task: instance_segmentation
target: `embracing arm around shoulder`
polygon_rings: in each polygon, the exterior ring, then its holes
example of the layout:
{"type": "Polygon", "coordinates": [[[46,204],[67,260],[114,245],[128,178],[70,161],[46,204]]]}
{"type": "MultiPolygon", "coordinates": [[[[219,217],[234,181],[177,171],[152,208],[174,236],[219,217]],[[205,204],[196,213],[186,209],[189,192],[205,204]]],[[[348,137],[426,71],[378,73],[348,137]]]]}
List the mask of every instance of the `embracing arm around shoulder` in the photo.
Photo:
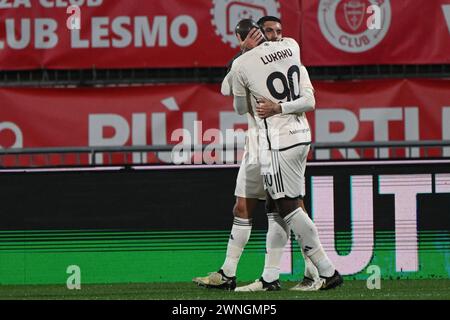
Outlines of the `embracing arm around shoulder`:
{"type": "Polygon", "coordinates": [[[313,88],[307,87],[302,90],[302,95],[297,99],[293,101],[286,102],[280,103],[281,110],[281,114],[294,114],[306,112],[311,111],[315,109],[315,101],[313,88]]]}

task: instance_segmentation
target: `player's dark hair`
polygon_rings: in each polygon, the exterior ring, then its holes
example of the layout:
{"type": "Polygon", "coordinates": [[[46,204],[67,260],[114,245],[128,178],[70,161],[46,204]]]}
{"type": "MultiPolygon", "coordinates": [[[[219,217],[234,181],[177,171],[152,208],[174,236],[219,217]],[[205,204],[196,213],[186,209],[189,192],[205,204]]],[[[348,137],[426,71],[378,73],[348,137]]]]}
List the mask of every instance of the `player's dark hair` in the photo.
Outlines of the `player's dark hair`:
{"type": "Polygon", "coordinates": [[[237,24],[235,29],[235,33],[240,35],[241,39],[244,40],[247,36],[250,31],[254,28],[258,28],[259,29],[260,27],[254,20],[250,19],[243,19],[237,24]]]}
{"type": "Polygon", "coordinates": [[[280,24],[282,23],[280,19],[274,16],[264,16],[258,20],[257,23],[258,24],[260,28],[262,28],[265,22],[271,21],[280,23],[280,24]]]}

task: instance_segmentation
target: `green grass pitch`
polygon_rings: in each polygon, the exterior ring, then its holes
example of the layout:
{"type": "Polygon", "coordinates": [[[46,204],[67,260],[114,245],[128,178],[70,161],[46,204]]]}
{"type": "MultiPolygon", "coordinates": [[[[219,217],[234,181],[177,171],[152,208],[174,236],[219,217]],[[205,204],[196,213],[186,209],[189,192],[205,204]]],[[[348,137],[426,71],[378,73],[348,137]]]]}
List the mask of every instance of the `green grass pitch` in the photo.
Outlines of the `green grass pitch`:
{"type": "MultiPolygon", "coordinates": [[[[282,282],[282,291],[274,292],[240,293],[213,289],[207,289],[199,287],[193,283],[184,282],[172,283],[119,284],[97,285],[82,285],[80,290],[69,290],[63,285],[48,285],[22,286],[0,285],[0,300],[36,299],[49,300],[64,300],[68,299],[85,300],[109,300],[113,299],[134,300],[258,300],[374,300],[420,300],[424,299],[443,300],[450,300],[450,280],[446,279],[435,280],[382,280],[380,289],[367,289],[365,281],[349,280],[344,282],[343,286],[329,291],[307,292],[295,292],[286,290],[296,284],[292,282],[282,282]]],[[[242,285],[246,283],[238,283],[242,285]]]]}

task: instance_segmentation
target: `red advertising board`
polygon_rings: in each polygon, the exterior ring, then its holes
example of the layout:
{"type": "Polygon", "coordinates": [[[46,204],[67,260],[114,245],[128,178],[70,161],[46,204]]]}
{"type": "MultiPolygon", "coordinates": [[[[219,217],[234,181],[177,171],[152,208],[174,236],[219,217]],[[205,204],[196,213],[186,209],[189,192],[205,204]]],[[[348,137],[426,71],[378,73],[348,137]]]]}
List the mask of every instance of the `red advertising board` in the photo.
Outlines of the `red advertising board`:
{"type": "MultiPolygon", "coordinates": [[[[137,87],[56,89],[0,88],[0,147],[5,148],[112,146],[132,146],[177,144],[182,141],[181,136],[187,132],[191,134],[191,143],[208,144],[220,142],[210,138],[219,131],[225,140],[228,130],[246,129],[246,116],[239,116],[232,110],[232,98],[221,96],[218,85],[185,84],[181,85],[162,85],[137,87]]],[[[315,112],[308,113],[314,142],[389,141],[450,140],[450,80],[430,79],[412,80],[380,80],[325,82],[314,82],[317,103],[315,112]]],[[[324,151],[317,156],[323,159],[329,158],[330,154],[324,151]]],[[[356,159],[360,154],[356,151],[349,155],[356,159]]],[[[411,156],[424,156],[414,151],[411,156]]],[[[243,140],[245,135],[242,131],[238,136],[243,140]]],[[[168,158],[158,157],[164,162],[168,158]]]]}
{"type": "MultiPolygon", "coordinates": [[[[314,130],[314,141],[321,142],[376,141],[380,142],[393,141],[450,140],[450,79],[395,79],[387,80],[381,79],[379,80],[323,82],[315,82],[317,105],[315,112],[309,116],[314,130]]],[[[408,155],[400,150],[399,156],[425,156],[424,150],[412,149],[412,154],[408,155]]],[[[380,157],[392,156],[394,151],[381,150],[380,157]]],[[[324,151],[318,153],[318,158],[329,159],[329,152],[324,151]]],[[[361,153],[355,151],[350,153],[349,157],[359,158],[361,153]]],[[[365,152],[366,155],[375,156],[374,152],[365,152]]],[[[450,157],[450,150],[446,150],[445,155],[450,157]]],[[[340,157],[336,153],[332,157],[340,157]]],[[[429,156],[439,154],[429,153],[429,156]]]]}
{"type": "Polygon", "coordinates": [[[302,57],[304,64],[310,66],[339,65],[386,64],[434,64],[450,62],[450,0],[311,0],[302,0],[302,24],[301,31],[302,57]]]}
{"type": "Polygon", "coordinates": [[[256,20],[265,15],[282,17],[286,35],[298,40],[300,32],[300,4],[298,0],[216,0],[212,1],[198,0],[175,0],[153,1],[143,0],[123,1],[101,0],[0,0],[0,69],[28,69],[43,68],[60,69],[97,68],[144,68],[224,66],[238,51],[234,28],[240,19],[249,17],[256,20]],[[68,10],[69,4],[79,4],[79,9],[68,10]]]}
{"type": "Polygon", "coordinates": [[[257,19],[265,14],[282,18],[284,36],[292,37],[300,42],[302,50],[302,58],[306,66],[332,65],[389,64],[433,64],[450,62],[450,0],[222,0],[192,0],[188,1],[176,0],[154,1],[139,0],[127,1],[88,0],[0,0],[0,69],[8,70],[48,68],[52,69],[115,68],[223,67],[237,51],[234,27],[241,18],[250,17],[257,19]],[[68,10],[71,4],[79,4],[79,9],[68,10]]]}

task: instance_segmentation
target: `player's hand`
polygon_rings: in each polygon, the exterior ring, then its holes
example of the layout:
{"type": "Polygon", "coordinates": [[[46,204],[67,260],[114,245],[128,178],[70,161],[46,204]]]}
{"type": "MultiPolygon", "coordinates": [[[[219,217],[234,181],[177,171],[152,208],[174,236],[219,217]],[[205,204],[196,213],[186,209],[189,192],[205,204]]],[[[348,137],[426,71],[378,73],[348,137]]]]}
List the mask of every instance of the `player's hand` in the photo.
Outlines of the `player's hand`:
{"type": "Polygon", "coordinates": [[[263,38],[263,34],[262,33],[259,29],[255,28],[253,28],[248,34],[246,38],[243,41],[238,33],[237,36],[239,40],[241,50],[246,51],[248,51],[256,47],[263,38]]]}
{"type": "Polygon", "coordinates": [[[274,115],[279,114],[282,112],[281,105],[265,98],[261,98],[258,100],[258,104],[256,107],[256,111],[259,118],[264,119],[274,115]]]}

